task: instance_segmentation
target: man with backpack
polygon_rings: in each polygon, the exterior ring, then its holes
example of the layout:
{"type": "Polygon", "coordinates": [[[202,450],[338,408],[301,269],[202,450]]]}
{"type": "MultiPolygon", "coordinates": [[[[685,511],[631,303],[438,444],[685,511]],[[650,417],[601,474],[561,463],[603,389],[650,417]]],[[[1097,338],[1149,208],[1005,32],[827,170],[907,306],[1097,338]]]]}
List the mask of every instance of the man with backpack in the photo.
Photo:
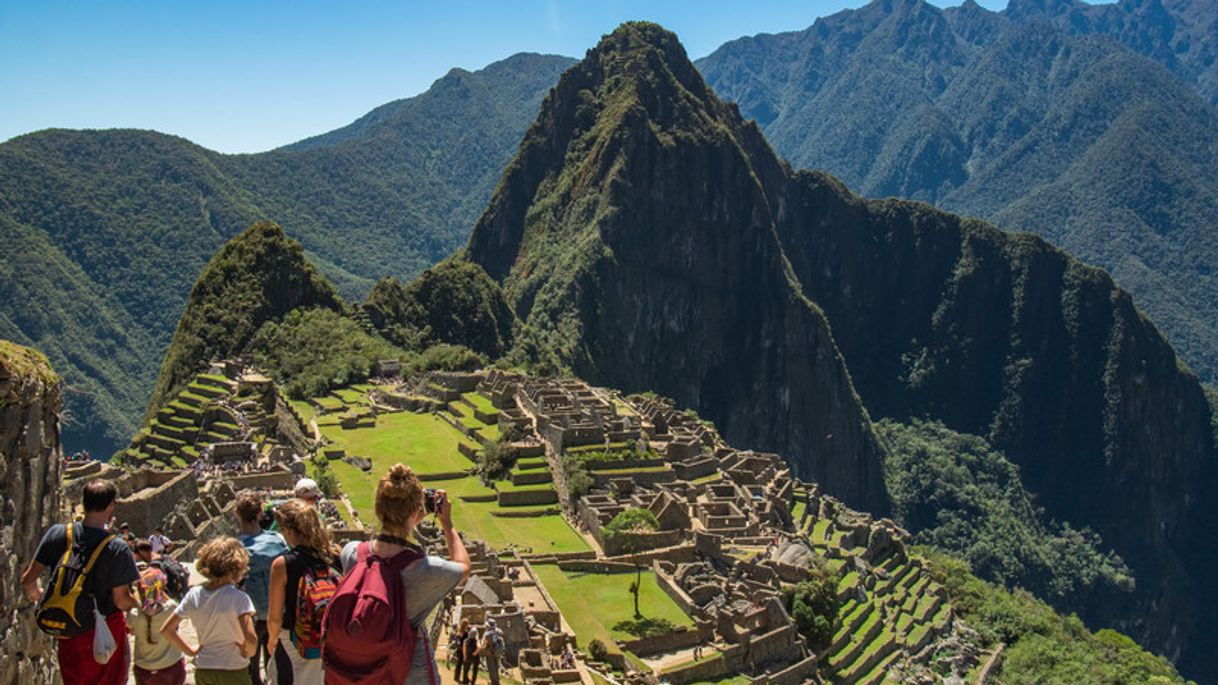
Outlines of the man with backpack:
{"type": "Polygon", "coordinates": [[[499,685],[499,667],[506,650],[506,645],[503,632],[497,626],[495,619],[488,617],[485,622],[481,643],[475,653],[483,658],[489,680],[491,685],[499,685]]]}
{"type": "Polygon", "coordinates": [[[238,495],[235,510],[239,527],[239,539],[249,554],[249,569],[242,588],[250,597],[255,607],[255,631],[259,642],[257,651],[250,661],[250,675],[253,685],[263,685],[262,673],[270,657],[267,647],[267,618],[268,612],[270,567],[275,559],[289,550],[281,535],[264,530],[261,519],[265,510],[262,495],[252,490],[244,490],[238,495]]]}
{"type": "Polygon", "coordinates": [[[85,514],[81,523],[52,525],[45,533],[32,560],[22,575],[21,583],[27,597],[38,604],[36,619],[40,629],[58,638],[56,651],[64,685],[126,685],[129,658],[125,612],[138,604],[129,586],[140,578],[133,555],[126,541],[107,529],[106,524],[112,517],[118,490],[112,482],[96,479],[85,485],[82,496],[85,514]],[[102,616],[117,647],[105,664],[94,659],[95,612],[102,616]],[[40,587],[39,578],[47,568],[53,569],[51,580],[45,590],[40,587]]]}
{"type": "Polygon", "coordinates": [[[150,540],[138,540],[134,548],[137,562],[142,562],[149,567],[160,570],[166,576],[165,591],[176,601],[180,601],[189,589],[190,575],[185,566],[171,557],[165,556],[156,552],[150,540]]]}

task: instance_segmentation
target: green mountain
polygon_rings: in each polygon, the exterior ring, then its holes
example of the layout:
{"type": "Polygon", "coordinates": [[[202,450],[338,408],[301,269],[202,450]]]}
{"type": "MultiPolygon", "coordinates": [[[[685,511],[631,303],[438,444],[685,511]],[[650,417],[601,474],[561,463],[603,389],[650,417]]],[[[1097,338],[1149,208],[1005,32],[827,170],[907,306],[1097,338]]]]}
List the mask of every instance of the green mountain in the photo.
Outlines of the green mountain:
{"type": "Polygon", "coordinates": [[[442,343],[460,344],[490,359],[502,357],[512,345],[516,318],[499,285],[475,264],[460,260],[448,260],[426,271],[406,286],[391,278],[382,279],[369,294],[362,308],[373,325],[389,340],[406,348],[423,349],[442,343]]]}
{"type": "Polygon", "coordinates": [[[64,439],[68,449],[87,448],[104,457],[136,431],[163,357],[194,280],[214,252],[256,220],[270,219],[291,227],[310,258],[347,298],[360,299],[384,275],[409,279],[463,243],[542,97],[572,59],[522,53],[474,73],[455,68],[423,95],[384,105],[346,128],[275,151],[249,155],[221,155],[175,137],[147,131],[43,131],[0,143],[0,337],[44,349],[66,380],[64,439]]]}
{"type": "Polygon", "coordinates": [[[775,210],[760,179],[783,171],[759,133],[713,96],[673,35],[651,24],[627,24],[608,36],[562,79],[547,100],[471,237],[466,256],[502,284],[509,302],[540,342],[579,377],[629,392],[655,390],[711,419],[729,441],[786,453],[798,475],[817,480],[849,502],[881,513],[889,508],[883,488],[880,450],[821,311],[803,295],[779,244],[775,210]]]}
{"type": "MultiPolygon", "coordinates": [[[[983,217],[1006,229],[1036,232],[1077,256],[1107,269],[1153,318],[1190,366],[1208,381],[1218,376],[1218,235],[1210,228],[1218,223],[1218,147],[1197,142],[1218,140],[1218,113],[1207,99],[1155,61],[1099,35],[1071,35],[1073,14],[1054,14],[1074,2],[1016,2],[1004,13],[989,12],[971,2],[945,11],[916,0],[877,0],[863,7],[821,19],[805,31],[743,38],[726,44],[697,64],[720,96],[738,102],[744,117],[756,119],[779,153],[797,166],[827,170],[867,197],[895,196],[926,201],[963,214],[983,217]],[[1044,12],[1063,19],[1052,23],[1032,5],[1056,8],[1044,12]]],[[[1158,6],[1157,2],[1086,6],[1096,16],[1158,6]]],[[[1154,34],[1128,23],[1129,36],[1154,34]]],[[[1211,22],[1207,39],[1212,46],[1218,33],[1211,22]]]]}
{"type": "Polygon", "coordinates": [[[1121,601],[1087,602],[1082,614],[1089,622],[1121,628],[1199,673],[1214,666],[1203,646],[1214,640],[1212,566],[1218,559],[1218,513],[1207,506],[1218,486],[1210,409],[1198,380],[1178,360],[1169,344],[1104,272],[1084,265],[1031,234],[1011,234],[915,202],[862,200],[828,174],[793,171],[774,154],[756,126],[713,95],[671,34],[651,24],[627,24],[608,36],[562,79],[547,100],[469,241],[465,255],[498,281],[534,339],[582,378],[628,391],[655,390],[713,420],[728,440],[786,454],[796,471],[859,506],[887,510],[879,444],[868,417],[938,420],[951,430],[983,437],[1021,470],[1023,484],[1053,519],[1092,530],[1129,565],[1138,586],[1121,601]]]}
{"type": "Polygon", "coordinates": [[[286,236],[278,224],[260,221],[229,241],[209,262],[195,283],[164,359],[145,417],[150,419],[168,398],[175,395],[212,361],[234,357],[244,353],[264,323],[282,320],[292,310],[322,308],[343,313],[346,307],[330,283],[306,260],[301,245],[286,236]]]}

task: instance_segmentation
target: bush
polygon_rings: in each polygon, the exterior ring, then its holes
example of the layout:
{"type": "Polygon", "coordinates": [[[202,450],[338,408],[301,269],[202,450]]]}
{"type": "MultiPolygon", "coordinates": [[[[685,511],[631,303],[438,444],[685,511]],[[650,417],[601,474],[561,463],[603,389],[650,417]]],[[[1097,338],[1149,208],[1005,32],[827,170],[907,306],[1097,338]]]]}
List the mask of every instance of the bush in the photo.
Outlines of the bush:
{"type": "Polygon", "coordinates": [[[568,494],[573,499],[577,499],[588,493],[594,484],[594,480],[582,463],[577,460],[568,459],[563,462],[568,494]]]}
{"type": "Polygon", "coordinates": [[[604,642],[599,639],[592,639],[588,645],[588,651],[592,660],[597,661],[604,661],[607,659],[609,652],[604,642]]]}
{"type": "Polygon", "coordinates": [[[627,509],[619,513],[608,523],[601,528],[602,534],[607,538],[611,538],[622,532],[633,531],[654,531],[659,530],[660,525],[654,514],[650,510],[636,507],[627,509]]]}
{"type": "Polygon", "coordinates": [[[821,649],[826,647],[831,643],[840,606],[837,594],[838,576],[822,567],[811,570],[808,579],[785,591],[786,606],[797,628],[813,648],[821,649]]]}
{"type": "Polygon", "coordinates": [[[478,453],[477,462],[477,472],[483,484],[490,485],[493,481],[505,479],[509,476],[513,454],[510,447],[506,442],[501,440],[486,447],[478,453]]]}

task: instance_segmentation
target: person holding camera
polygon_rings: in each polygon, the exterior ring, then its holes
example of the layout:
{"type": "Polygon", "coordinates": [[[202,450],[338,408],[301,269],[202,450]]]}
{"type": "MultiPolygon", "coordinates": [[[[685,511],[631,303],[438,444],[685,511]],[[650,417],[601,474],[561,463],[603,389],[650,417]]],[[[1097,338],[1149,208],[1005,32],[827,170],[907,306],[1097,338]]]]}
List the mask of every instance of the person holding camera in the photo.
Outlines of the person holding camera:
{"type": "MultiPolygon", "coordinates": [[[[418,640],[404,685],[440,685],[440,678],[428,632],[421,624],[431,612],[470,572],[470,560],[460,537],[453,527],[451,502],[443,490],[424,490],[411,468],[400,463],[395,465],[380,479],[375,496],[375,514],[380,524],[378,532],[368,545],[372,554],[383,559],[392,559],[401,552],[412,551],[420,557],[406,565],[400,575],[406,597],[407,619],[414,628],[418,640]],[[421,548],[409,539],[415,528],[429,514],[435,514],[447,547],[449,559],[422,554],[421,548]]],[[[350,573],[359,558],[360,542],[351,542],[342,550],[342,565],[345,573],[350,573]]]]}

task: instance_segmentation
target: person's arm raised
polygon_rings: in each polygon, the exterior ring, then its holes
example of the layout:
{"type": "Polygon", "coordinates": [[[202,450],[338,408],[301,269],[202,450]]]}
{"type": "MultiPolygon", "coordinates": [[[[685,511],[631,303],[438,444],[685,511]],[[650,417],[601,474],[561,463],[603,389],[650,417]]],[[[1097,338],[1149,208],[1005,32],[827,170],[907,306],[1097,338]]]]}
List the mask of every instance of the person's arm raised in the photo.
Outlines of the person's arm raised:
{"type": "Polygon", "coordinates": [[[460,565],[463,571],[462,580],[467,579],[470,573],[471,565],[470,559],[459,534],[454,529],[452,519],[452,503],[446,491],[441,490],[436,494],[442,496],[440,509],[438,513],[438,517],[449,552],[450,560],[460,565]]]}

